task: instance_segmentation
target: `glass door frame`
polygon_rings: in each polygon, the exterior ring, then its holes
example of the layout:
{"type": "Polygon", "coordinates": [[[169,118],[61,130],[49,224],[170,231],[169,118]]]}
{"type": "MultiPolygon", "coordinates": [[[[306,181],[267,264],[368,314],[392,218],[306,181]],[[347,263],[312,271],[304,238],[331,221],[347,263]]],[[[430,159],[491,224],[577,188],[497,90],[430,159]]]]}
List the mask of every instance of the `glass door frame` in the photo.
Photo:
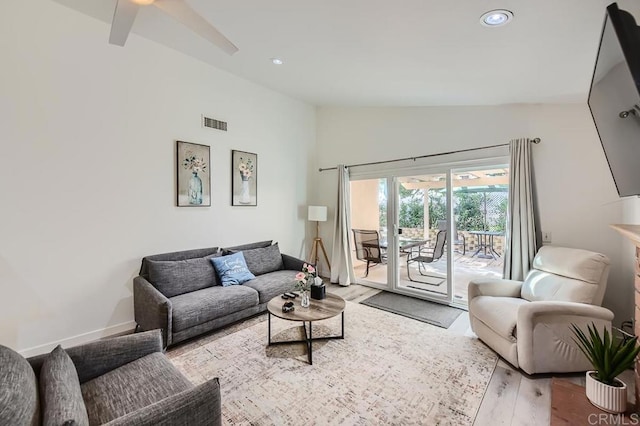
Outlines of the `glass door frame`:
{"type": "Polygon", "coordinates": [[[453,227],[453,190],[452,173],[457,170],[472,168],[492,167],[498,164],[509,164],[509,159],[505,155],[479,159],[454,161],[444,163],[415,166],[387,168],[374,171],[362,171],[352,170],[350,174],[350,181],[373,179],[387,179],[387,284],[368,283],[364,284],[371,287],[458,307],[466,308],[453,300],[454,271],[453,262],[454,244],[448,243],[446,247],[447,259],[447,278],[446,282],[447,294],[427,294],[422,291],[399,286],[400,281],[399,256],[399,236],[398,232],[399,222],[399,178],[417,175],[440,174],[446,174],[446,200],[448,235],[452,235],[453,227]]]}
{"type": "MultiPolygon", "coordinates": [[[[400,178],[418,175],[439,174],[444,174],[446,183],[446,201],[447,223],[450,223],[450,218],[452,214],[451,193],[452,188],[451,175],[451,168],[436,166],[431,166],[428,168],[415,169],[410,172],[406,169],[402,173],[397,172],[395,176],[390,178],[392,187],[389,198],[394,204],[393,208],[388,208],[388,212],[387,222],[393,224],[393,251],[387,254],[388,259],[393,256],[394,264],[388,271],[388,281],[391,285],[392,291],[401,294],[446,304],[451,304],[453,299],[452,272],[452,244],[446,244],[446,293],[442,293],[413,289],[405,286],[401,286],[399,261],[400,259],[400,236],[399,232],[400,192],[399,188],[401,184],[400,178]]],[[[448,229],[448,235],[451,235],[448,229]]]]}

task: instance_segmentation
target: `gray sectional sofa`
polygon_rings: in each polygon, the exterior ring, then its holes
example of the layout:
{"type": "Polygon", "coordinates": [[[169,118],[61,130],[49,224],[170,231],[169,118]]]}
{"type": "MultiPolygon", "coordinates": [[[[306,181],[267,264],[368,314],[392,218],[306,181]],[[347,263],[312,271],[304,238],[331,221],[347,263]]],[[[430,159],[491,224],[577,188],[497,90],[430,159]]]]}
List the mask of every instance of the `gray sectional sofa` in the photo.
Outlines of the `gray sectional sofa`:
{"type": "Polygon", "coordinates": [[[179,425],[199,426],[221,424],[221,402],[219,381],[216,377],[196,386],[183,375],[162,352],[162,342],[159,330],[101,340],[64,350],[59,345],[50,353],[26,359],[11,349],[0,345],[0,425],[22,426],[45,425],[72,425],[83,426],[107,424],[112,425],[140,426],[179,425]]]}
{"type": "Polygon", "coordinates": [[[265,311],[267,302],[272,298],[294,288],[295,276],[303,267],[304,261],[280,253],[278,245],[269,240],[221,249],[216,247],[183,251],[154,255],[143,258],[139,276],[134,279],[134,312],[138,330],[161,329],[165,346],[169,346],[193,337],[265,311]],[[242,251],[248,268],[257,277],[241,285],[221,286],[210,258],[242,251]]]}

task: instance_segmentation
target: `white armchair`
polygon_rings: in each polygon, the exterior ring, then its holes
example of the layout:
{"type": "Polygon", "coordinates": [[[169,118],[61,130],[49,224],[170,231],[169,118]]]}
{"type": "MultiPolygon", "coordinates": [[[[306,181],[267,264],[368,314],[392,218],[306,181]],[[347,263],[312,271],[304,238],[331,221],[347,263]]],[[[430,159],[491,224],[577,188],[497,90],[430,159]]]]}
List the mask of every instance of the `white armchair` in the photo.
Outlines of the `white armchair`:
{"type": "Polygon", "coordinates": [[[574,342],[570,325],[575,324],[586,331],[586,326],[593,322],[600,330],[604,326],[610,330],[614,315],[611,311],[600,306],[605,293],[609,268],[609,260],[605,255],[584,250],[549,246],[543,246],[534,258],[533,268],[528,274],[524,282],[499,279],[472,280],[468,287],[469,315],[472,329],[479,338],[514,366],[520,368],[529,374],[542,373],[587,371],[591,365],[574,342]]]}

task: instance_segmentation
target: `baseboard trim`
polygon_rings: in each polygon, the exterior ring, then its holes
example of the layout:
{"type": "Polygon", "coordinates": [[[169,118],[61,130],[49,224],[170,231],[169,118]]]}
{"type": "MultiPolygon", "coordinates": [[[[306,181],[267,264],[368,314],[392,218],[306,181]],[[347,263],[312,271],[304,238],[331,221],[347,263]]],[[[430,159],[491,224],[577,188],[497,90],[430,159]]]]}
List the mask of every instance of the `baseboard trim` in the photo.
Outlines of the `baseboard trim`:
{"type": "Polygon", "coordinates": [[[107,337],[111,337],[130,333],[134,331],[136,325],[135,321],[130,321],[96,330],[70,337],[59,341],[52,342],[17,351],[26,358],[49,352],[59,344],[66,348],[82,344],[87,343],[107,337]]]}

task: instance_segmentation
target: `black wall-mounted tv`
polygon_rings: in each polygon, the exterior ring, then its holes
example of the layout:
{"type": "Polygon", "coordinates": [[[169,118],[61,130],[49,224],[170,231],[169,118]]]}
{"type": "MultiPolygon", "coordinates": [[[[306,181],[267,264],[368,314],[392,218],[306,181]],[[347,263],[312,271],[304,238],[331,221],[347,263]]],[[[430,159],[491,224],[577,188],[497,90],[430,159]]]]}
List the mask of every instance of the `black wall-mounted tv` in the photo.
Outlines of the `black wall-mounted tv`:
{"type": "Polygon", "coordinates": [[[640,28],[631,14],[618,8],[617,3],[612,3],[607,8],[600,44],[588,99],[588,104],[600,138],[619,196],[640,195],[640,28]]]}

